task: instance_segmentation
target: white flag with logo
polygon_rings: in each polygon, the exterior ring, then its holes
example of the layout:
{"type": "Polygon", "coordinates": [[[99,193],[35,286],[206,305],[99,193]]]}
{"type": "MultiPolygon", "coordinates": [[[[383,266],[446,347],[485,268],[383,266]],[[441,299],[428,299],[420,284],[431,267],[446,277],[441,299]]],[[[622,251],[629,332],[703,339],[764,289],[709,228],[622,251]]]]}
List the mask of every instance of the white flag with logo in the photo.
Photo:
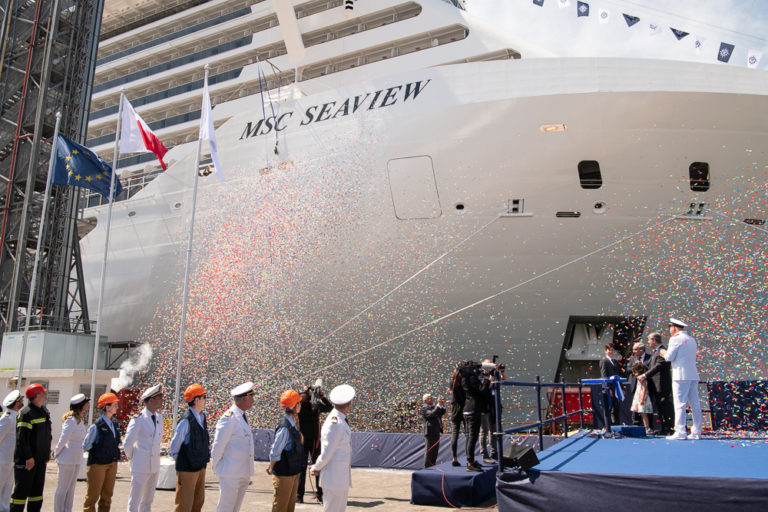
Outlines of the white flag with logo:
{"type": "Polygon", "coordinates": [[[654,36],[659,34],[662,32],[662,28],[660,24],[656,22],[650,22],[648,25],[649,35],[654,36]]]}
{"type": "Polygon", "coordinates": [[[693,41],[695,42],[693,43],[697,54],[700,54],[705,43],[706,38],[699,36],[694,36],[693,41]]]}
{"type": "Polygon", "coordinates": [[[226,182],[222,173],[218,158],[213,119],[207,77],[206,77],[204,85],[201,115],[201,121],[199,133],[199,139],[202,141],[207,140],[209,143],[212,161],[217,178],[222,182],[226,182]]]}
{"type": "Polygon", "coordinates": [[[762,57],[762,52],[755,50],[749,49],[747,59],[747,64],[749,68],[756,69],[762,57]]]}
{"type": "Polygon", "coordinates": [[[610,11],[609,11],[605,9],[601,9],[599,10],[598,19],[600,24],[605,24],[609,23],[610,15],[610,11]]]}
{"type": "Polygon", "coordinates": [[[561,9],[569,7],[571,4],[570,5],[570,0],[558,0],[558,5],[561,9]]]}

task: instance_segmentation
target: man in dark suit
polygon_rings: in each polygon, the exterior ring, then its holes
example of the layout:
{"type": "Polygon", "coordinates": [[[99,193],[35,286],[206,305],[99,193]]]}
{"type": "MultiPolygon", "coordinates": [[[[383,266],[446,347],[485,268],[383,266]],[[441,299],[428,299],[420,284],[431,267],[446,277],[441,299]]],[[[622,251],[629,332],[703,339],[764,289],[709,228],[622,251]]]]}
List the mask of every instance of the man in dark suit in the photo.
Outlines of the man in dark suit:
{"type": "MultiPolygon", "coordinates": [[[[632,354],[626,367],[631,369],[636,362],[642,363],[647,369],[650,363],[651,355],[646,353],[646,346],[641,342],[636,342],[632,348],[632,354]]],[[[635,393],[637,385],[637,380],[635,376],[632,372],[629,372],[626,399],[631,403],[635,393]]],[[[643,425],[640,414],[632,412],[632,422],[636,425],[643,425]]]]}
{"type": "MultiPolygon", "coordinates": [[[[599,363],[600,367],[601,377],[606,378],[616,375],[620,375],[619,365],[618,361],[613,358],[616,356],[616,349],[613,343],[607,343],[604,348],[605,356],[601,358],[599,363]]],[[[610,399],[611,403],[610,410],[610,420],[612,425],[619,424],[619,416],[620,404],[612,387],[610,388],[610,399]]]]}
{"type": "Polygon", "coordinates": [[[666,350],[662,343],[661,333],[655,332],[647,336],[652,353],[648,366],[648,371],[637,378],[649,381],[648,389],[654,410],[658,416],[661,425],[659,433],[663,435],[671,434],[674,424],[674,408],[672,394],[672,385],[671,364],[662,357],[666,350]]]}
{"type": "Polygon", "coordinates": [[[443,431],[442,418],[445,412],[445,402],[443,398],[438,398],[436,406],[434,397],[427,393],[423,397],[423,403],[421,407],[421,415],[424,423],[425,445],[425,469],[435,465],[437,459],[439,447],[440,437],[443,431]]]}

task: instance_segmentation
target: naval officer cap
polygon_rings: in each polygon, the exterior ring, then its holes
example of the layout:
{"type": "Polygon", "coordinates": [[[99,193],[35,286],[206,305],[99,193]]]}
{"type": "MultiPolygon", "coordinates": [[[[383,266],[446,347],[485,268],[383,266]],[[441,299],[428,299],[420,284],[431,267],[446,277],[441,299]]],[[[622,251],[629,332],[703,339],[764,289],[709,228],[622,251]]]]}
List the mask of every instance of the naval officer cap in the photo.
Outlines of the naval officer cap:
{"type": "Polygon", "coordinates": [[[8,407],[12,406],[15,402],[19,400],[20,394],[19,390],[14,390],[7,394],[2,403],[3,407],[8,407]]]}
{"type": "Polygon", "coordinates": [[[145,390],[140,399],[143,401],[145,401],[155,396],[162,394],[162,384],[158,384],[145,390]]]}
{"type": "Polygon", "coordinates": [[[236,398],[244,396],[249,394],[253,394],[253,390],[254,386],[253,382],[249,381],[238,386],[234,388],[230,391],[230,395],[236,398]]]}
{"type": "Polygon", "coordinates": [[[678,327],[682,329],[684,329],[688,327],[688,325],[683,322],[679,320],[674,318],[670,318],[669,321],[669,325],[678,327]]]}
{"type": "Polygon", "coordinates": [[[84,394],[83,394],[81,393],[71,397],[70,401],[70,405],[71,407],[75,407],[80,405],[89,400],[88,399],[84,394]]]}
{"type": "Polygon", "coordinates": [[[347,384],[342,384],[332,389],[329,396],[329,400],[335,405],[344,405],[351,402],[355,396],[355,391],[353,387],[347,384]]]}

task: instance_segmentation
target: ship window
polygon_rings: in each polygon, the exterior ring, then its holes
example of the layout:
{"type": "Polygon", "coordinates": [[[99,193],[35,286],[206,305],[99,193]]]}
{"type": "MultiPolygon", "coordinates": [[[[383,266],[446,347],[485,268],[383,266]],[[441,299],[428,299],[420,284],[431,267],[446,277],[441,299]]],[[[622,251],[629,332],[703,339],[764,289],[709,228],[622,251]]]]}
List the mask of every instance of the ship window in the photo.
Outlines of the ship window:
{"type": "Polygon", "coordinates": [[[602,185],[602,179],[599,164],[597,161],[582,161],[578,163],[578,170],[581,188],[586,189],[599,189],[602,185]]]}
{"type": "Polygon", "coordinates": [[[705,192],[709,190],[710,186],[710,180],[709,164],[705,162],[693,162],[689,167],[690,189],[697,192],[705,192]]]}

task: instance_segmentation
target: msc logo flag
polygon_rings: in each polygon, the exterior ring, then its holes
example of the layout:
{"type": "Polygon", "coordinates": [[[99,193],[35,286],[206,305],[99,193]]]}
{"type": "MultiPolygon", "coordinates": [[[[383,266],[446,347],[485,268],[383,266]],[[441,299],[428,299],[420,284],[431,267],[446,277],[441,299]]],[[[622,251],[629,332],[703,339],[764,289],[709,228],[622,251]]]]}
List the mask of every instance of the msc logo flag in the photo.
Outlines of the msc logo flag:
{"type": "MultiPolygon", "coordinates": [[[[76,143],[61,135],[57,135],[53,179],[52,183],[59,185],[69,185],[87,188],[101,194],[109,200],[110,183],[112,170],[111,166],[87,148],[76,143]]],[[[118,178],[115,184],[115,196],[119,195],[123,189],[118,178]]]]}

